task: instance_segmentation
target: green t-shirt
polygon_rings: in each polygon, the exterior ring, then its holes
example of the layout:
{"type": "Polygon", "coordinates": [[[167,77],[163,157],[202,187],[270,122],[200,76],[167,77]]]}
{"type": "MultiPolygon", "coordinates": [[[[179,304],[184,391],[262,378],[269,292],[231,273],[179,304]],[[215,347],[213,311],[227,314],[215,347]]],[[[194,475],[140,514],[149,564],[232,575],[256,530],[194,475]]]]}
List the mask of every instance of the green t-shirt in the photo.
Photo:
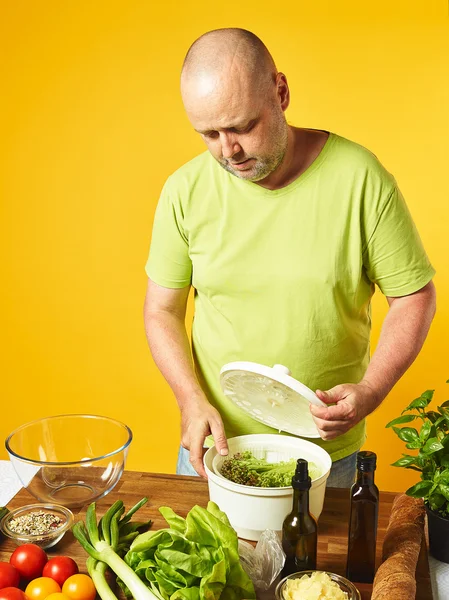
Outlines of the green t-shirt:
{"type": "MultiPolygon", "coordinates": [[[[330,132],[328,140],[318,157],[300,177],[282,189],[268,190],[252,182],[240,179],[224,170],[207,151],[193,159],[169,177],[163,189],[155,215],[150,253],[145,272],[155,283],[168,288],[182,288],[191,284],[195,290],[195,310],[192,331],[193,356],[200,382],[209,400],[220,411],[228,437],[253,433],[278,433],[253,419],[222,394],[219,379],[221,366],[234,361],[250,361],[270,366],[280,364],[286,365],[294,377],[312,389],[325,390],[342,383],[358,383],[364,376],[370,357],[370,302],[376,284],[386,296],[401,296],[415,292],[431,280],[434,272],[395,180],[366,148],[330,132]]],[[[314,440],[338,460],[360,448],[365,438],[365,423],[361,422],[350,431],[331,441],[314,440]]]]}

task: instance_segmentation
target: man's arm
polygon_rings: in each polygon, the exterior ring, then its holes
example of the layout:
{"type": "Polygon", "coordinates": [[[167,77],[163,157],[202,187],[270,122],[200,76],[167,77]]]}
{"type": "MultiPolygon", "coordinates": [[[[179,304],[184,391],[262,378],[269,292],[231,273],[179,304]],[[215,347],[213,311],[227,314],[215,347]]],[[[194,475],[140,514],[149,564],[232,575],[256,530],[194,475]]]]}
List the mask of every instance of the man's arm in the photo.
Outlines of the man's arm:
{"type": "Polygon", "coordinates": [[[201,476],[206,477],[202,460],[204,440],[209,434],[213,435],[216,447],[220,454],[227,454],[227,444],[223,424],[219,413],[208,401],[199,383],[194,370],[190,346],[185,325],[186,309],[190,286],[180,289],[172,289],[161,287],[149,279],[144,308],[144,319],[147,338],[154,361],[171,388],[177,400],[181,413],[182,438],[181,444],[190,451],[190,463],[201,476]]]}
{"type": "Polygon", "coordinates": [[[328,408],[311,406],[311,411],[322,439],[330,440],[346,432],[378,407],[393,387],[413,362],[419,353],[425,340],[436,310],[436,294],[434,285],[432,281],[420,290],[407,296],[397,297],[387,297],[389,309],[383,324],[378,344],[364,377],[358,384],[341,384],[327,391],[317,390],[317,396],[328,404],[337,404],[328,408]]]}

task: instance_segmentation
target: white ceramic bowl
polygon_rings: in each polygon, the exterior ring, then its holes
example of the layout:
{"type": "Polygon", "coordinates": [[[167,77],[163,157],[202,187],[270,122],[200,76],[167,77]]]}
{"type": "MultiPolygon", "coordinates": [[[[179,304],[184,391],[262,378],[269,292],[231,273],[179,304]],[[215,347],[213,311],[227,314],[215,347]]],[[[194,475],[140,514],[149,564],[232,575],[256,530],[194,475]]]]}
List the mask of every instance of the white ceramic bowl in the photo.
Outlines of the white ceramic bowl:
{"type": "MultiPolygon", "coordinates": [[[[292,487],[272,488],[261,488],[236,484],[217,474],[214,469],[219,469],[223,458],[215,459],[218,451],[213,446],[204,455],[204,464],[208,479],[210,499],[216,503],[227,515],[240,538],[257,541],[265,529],[281,531],[283,521],[292,508],[293,492],[292,487]]],[[[322,473],[320,477],[313,480],[309,495],[311,513],[318,519],[322,511],[326,485],[332,463],[330,455],[318,445],[300,438],[273,434],[252,434],[228,439],[229,457],[238,452],[249,450],[257,457],[265,457],[270,463],[301,458],[315,463],[322,473]]]]}

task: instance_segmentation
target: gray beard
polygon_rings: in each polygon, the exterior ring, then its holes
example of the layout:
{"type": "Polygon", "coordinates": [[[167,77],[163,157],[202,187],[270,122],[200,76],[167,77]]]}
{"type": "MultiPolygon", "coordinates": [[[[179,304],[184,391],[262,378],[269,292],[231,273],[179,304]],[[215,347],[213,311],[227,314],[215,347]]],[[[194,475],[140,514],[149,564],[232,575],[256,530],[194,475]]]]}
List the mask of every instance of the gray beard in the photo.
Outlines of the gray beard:
{"type": "Polygon", "coordinates": [[[278,168],[285,156],[286,152],[286,147],[281,150],[281,149],[275,154],[268,158],[261,160],[256,158],[256,162],[250,170],[242,172],[234,170],[228,162],[217,159],[220,165],[228,172],[240,179],[255,182],[259,181],[265,178],[278,168]]]}
{"type": "Polygon", "coordinates": [[[265,178],[278,168],[285,156],[287,150],[288,138],[288,128],[286,124],[285,119],[282,114],[275,130],[278,134],[283,133],[282,137],[277,143],[272,155],[262,159],[257,159],[251,170],[240,172],[233,169],[226,159],[222,160],[217,159],[220,165],[228,172],[240,179],[255,182],[259,181],[265,178]]]}

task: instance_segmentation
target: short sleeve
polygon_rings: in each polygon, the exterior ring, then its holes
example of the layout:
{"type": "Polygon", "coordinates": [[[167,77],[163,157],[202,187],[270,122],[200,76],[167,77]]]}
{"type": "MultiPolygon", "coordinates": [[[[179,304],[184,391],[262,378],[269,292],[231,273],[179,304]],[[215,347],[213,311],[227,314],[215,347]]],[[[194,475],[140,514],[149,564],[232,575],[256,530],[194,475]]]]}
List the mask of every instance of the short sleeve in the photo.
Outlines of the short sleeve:
{"type": "Polygon", "coordinates": [[[170,189],[170,179],[168,179],[163,189],[156,209],[154,221],[149,255],[145,270],[149,278],[159,285],[169,288],[182,288],[187,286],[191,283],[192,265],[189,253],[188,237],[184,229],[184,216],[182,206],[176,193],[170,189]]]}
{"type": "Polygon", "coordinates": [[[363,262],[369,279],[377,285],[384,295],[394,297],[408,295],[417,291],[423,287],[431,280],[435,273],[424,249],[417,230],[401,192],[395,184],[384,205],[379,207],[379,211],[374,229],[369,236],[363,255],[363,262]]]}

